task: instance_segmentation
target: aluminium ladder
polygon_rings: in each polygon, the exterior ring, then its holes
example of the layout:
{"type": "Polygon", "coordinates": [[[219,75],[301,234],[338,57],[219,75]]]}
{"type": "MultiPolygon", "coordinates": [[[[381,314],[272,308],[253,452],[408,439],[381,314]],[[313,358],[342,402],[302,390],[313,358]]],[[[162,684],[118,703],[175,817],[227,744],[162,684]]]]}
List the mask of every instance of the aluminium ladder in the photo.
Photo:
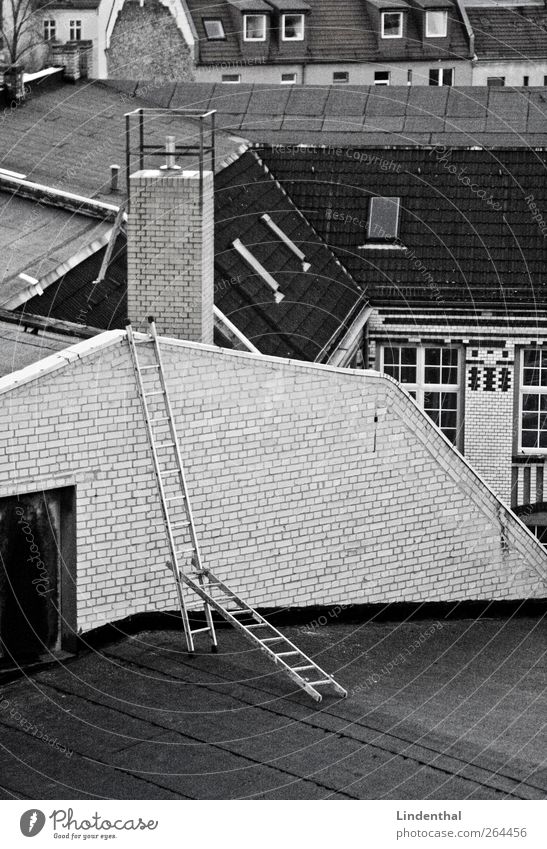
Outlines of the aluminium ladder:
{"type": "Polygon", "coordinates": [[[149,317],[149,335],[142,340],[135,337],[130,322],[126,326],[127,334],[152,455],[177,592],[188,651],[194,653],[194,634],[209,633],[212,651],[217,651],[217,640],[212,614],[213,609],[275,663],[296,684],[317,701],[321,701],[322,693],[316,688],[331,687],[337,695],[346,696],[348,692],[260,614],[233,592],[207,568],[203,564],[197,538],[179,446],[154,319],[149,317]],[[191,629],[184,596],[186,587],[203,600],[206,627],[191,629]],[[138,350],[141,346],[153,349],[154,359],[143,364],[138,350]]]}

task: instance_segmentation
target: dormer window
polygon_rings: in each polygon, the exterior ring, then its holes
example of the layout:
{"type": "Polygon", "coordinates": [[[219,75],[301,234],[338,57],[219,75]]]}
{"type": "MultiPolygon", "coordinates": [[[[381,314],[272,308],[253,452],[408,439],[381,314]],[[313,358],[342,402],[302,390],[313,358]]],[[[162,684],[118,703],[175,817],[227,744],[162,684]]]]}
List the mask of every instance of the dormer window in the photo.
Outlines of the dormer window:
{"type": "Polygon", "coordinates": [[[208,40],[225,40],[226,37],[222,21],[218,19],[203,19],[203,23],[206,34],[208,40]]]}
{"type": "Polygon", "coordinates": [[[266,15],[249,14],[251,15],[244,15],[244,41],[249,42],[264,42],[266,39],[266,15]]]}
{"type": "Polygon", "coordinates": [[[447,32],[448,12],[445,10],[428,10],[426,13],[426,37],[431,38],[446,38],[447,32]]]}
{"type": "Polygon", "coordinates": [[[304,40],[304,14],[282,14],[282,41],[300,41],[304,40]]]}
{"type": "Polygon", "coordinates": [[[381,16],[381,32],[382,38],[402,38],[403,32],[403,12],[383,12],[381,16]]]}

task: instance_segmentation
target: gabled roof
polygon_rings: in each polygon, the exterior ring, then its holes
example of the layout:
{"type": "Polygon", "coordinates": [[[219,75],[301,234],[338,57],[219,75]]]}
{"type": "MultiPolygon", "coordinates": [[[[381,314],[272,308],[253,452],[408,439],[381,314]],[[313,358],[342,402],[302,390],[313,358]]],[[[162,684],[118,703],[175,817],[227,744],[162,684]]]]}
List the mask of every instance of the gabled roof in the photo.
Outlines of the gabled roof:
{"type": "Polygon", "coordinates": [[[20,316],[0,310],[0,377],[26,367],[44,358],[63,350],[69,346],[80,341],[82,337],[90,335],[83,328],[79,328],[75,325],[62,327],[60,322],[53,322],[49,328],[46,322],[32,321],[22,321],[20,316]]]}
{"type": "Polygon", "coordinates": [[[475,51],[479,60],[509,59],[516,61],[529,61],[535,59],[547,59],[547,9],[535,6],[514,5],[514,7],[496,6],[486,6],[482,8],[470,7],[467,11],[470,22],[475,35],[475,51]]]}
{"type": "Polygon", "coordinates": [[[547,303],[547,279],[545,272],[547,225],[547,153],[526,149],[499,150],[495,151],[433,148],[429,150],[403,149],[354,150],[351,157],[334,155],[327,150],[302,150],[289,156],[275,149],[264,149],[260,154],[296,204],[358,282],[365,287],[372,304],[431,304],[443,308],[451,305],[494,306],[504,310],[512,305],[544,310],[547,303]],[[400,236],[395,247],[365,247],[369,199],[374,196],[401,197],[400,236]]]}
{"type": "MultiPolygon", "coordinates": [[[[311,360],[330,350],[329,342],[335,337],[342,336],[348,327],[347,321],[364,301],[359,288],[254,154],[249,151],[218,173],[215,182],[215,304],[262,353],[311,360]],[[264,276],[246,260],[237,247],[239,242],[276,283],[283,298],[278,300],[264,276]],[[264,213],[270,217],[270,222],[264,221],[264,213]]],[[[72,321],[85,320],[85,324],[106,329],[123,327],[127,309],[126,287],[127,275],[125,238],[119,237],[105,281],[94,287],[90,285],[98,274],[104,250],[99,251],[46,290],[43,295],[32,297],[24,306],[24,314],[34,314],[72,321]]]]}
{"type": "MultiPolygon", "coordinates": [[[[387,87],[369,86],[340,86],[230,85],[199,83],[168,84],[155,89],[133,83],[130,91],[144,92],[150,104],[217,110],[217,124],[254,142],[273,144],[300,145],[368,146],[372,147],[441,144],[459,146],[547,146],[547,88],[535,87],[516,88],[400,86],[387,87]]],[[[104,83],[121,90],[126,83],[112,80],[104,83]]]]}
{"type": "MultiPolygon", "coordinates": [[[[468,38],[457,5],[449,0],[442,0],[437,6],[449,5],[451,22],[448,44],[443,45],[422,41],[418,24],[418,10],[402,0],[389,0],[388,7],[402,6],[408,11],[406,37],[390,43],[380,39],[367,5],[373,0],[309,0],[306,22],[306,37],[302,44],[292,44],[290,58],[286,52],[286,44],[281,50],[276,37],[269,39],[265,61],[275,63],[293,60],[312,62],[355,62],[391,60],[411,61],[443,59],[463,59],[469,57],[468,38]]],[[[205,65],[212,65],[224,62],[243,62],[248,55],[240,43],[241,17],[228,0],[186,0],[199,38],[199,63],[205,65]],[[221,19],[226,36],[225,40],[208,41],[203,23],[204,19],[221,19]]],[[[286,1],[282,8],[302,9],[302,3],[286,1]]],[[[263,6],[272,13],[279,3],[270,0],[263,6]]]]}

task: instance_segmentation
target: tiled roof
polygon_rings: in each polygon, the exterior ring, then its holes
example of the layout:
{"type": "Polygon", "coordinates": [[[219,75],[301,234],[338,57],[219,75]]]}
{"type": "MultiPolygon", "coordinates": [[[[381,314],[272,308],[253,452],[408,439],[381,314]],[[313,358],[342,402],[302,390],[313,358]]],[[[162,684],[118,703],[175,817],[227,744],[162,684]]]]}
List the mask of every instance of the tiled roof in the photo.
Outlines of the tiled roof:
{"type": "MultiPolygon", "coordinates": [[[[219,172],[215,182],[215,304],[262,353],[314,360],[334,334],[347,328],[344,322],[361,301],[358,287],[261,164],[254,153],[246,153],[233,164],[219,172]],[[277,304],[273,292],[257,272],[252,269],[232,245],[237,238],[275,279],[284,298],[277,304]],[[261,218],[266,213],[305,256],[306,268],[290,248],[261,218]]],[[[86,325],[107,329],[123,327],[127,309],[126,286],[127,275],[125,241],[120,237],[105,281],[91,290],[91,283],[97,276],[104,251],[99,252],[47,289],[43,295],[32,298],[25,306],[25,312],[74,321],[83,319],[86,325]]]]}
{"type": "MultiPolygon", "coordinates": [[[[243,61],[256,53],[269,62],[305,61],[310,62],[346,61],[353,62],[392,60],[410,61],[438,59],[457,59],[469,57],[468,39],[457,5],[447,0],[450,10],[450,36],[446,46],[422,40],[418,26],[418,10],[407,3],[400,3],[407,11],[407,29],[405,38],[388,41],[381,39],[376,31],[366,0],[309,0],[310,11],[306,19],[306,40],[300,44],[290,45],[290,55],[285,44],[280,48],[276,37],[271,37],[266,46],[247,44],[242,48],[239,35],[242,27],[241,14],[228,0],[186,0],[199,38],[199,62],[205,65],[243,61]],[[204,19],[221,19],[226,36],[225,40],[208,40],[203,24],[204,19]]],[[[273,11],[273,1],[264,7],[273,11]]],[[[292,3],[293,10],[302,4],[292,3]]],[[[389,7],[396,5],[390,0],[389,7]]]]}
{"type": "Polygon", "coordinates": [[[289,156],[276,150],[265,150],[260,154],[298,206],[357,281],[367,288],[371,303],[428,303],[440,307],[463,303],[469,306],[494,305],[502,309],[517,304],[531,310],[544,309],[547,299],[545,268],[547,228],[547,153],[525,149],[487,151],[439,149],[424,150],[408,149],[353,150],[351,157],[327,151],[302,151],[289,156]],[[369,202],[371,196],[395,196],[401,198],[400,244],[406,248],[364,249],[369,202]]]}
{"type": "MultiPolygon", "coordinates": [[[[203,109],[216,109],[219,126],[255,142],[289,144],[372,146],[447,144],[455,146],[547,146],[547,88],[432,87],[318,86],[248,85],[234,86],[200,83],[182,83],[163,86],[155,90],[133,84],[132,90],[144,91],[150,103],[178,108],[188,106],[203,109]]],[[[128,85],[117,81],[107,81],[114,88],[128,85]]]]}
{"type": "Polygon", "coordinates": [[[471,25],[475,35],[475,51],[479,60],[505,59],[520,60],[547,59],[547,12],[545,8],[531,6],[499,7],[488,6],[484,8],[471,8],[467,10],[471,25]]]}
{"type": "MultiPolygon", "coordinates": [[[[100,198],[115,204],[119,203],[120,195],[110,194],[110,164],[121,165],[120,188],[125,191],[123,175],[125,159],[125,113],[148,104],[135,94],[137,83],[120,83],[115,88],[96,82],[82,82],[74,85],[65,84],[39,93],[18,109],[10,111],[2,122],[2,147],[0,151],[0,167],[27,174],[28,179],[64,190],[77,192],[87,197],[100,198]]],[[[198,137],[197,123],[186,118],[157,116],[147,117],[145,128],[146,142],[154,143],[169,134],[175,134],[178,140],[194,143],[198,137]]],[[[149,93],[155,106],[163,106],[165,98],[171,100],[174,84],[154,88],[149,85],[140,86],[140,94],[149,93]]],[[[241,144],[222,132],[217,134],[217,162],[236,151],[241,144]]],[[[186,159],[186,167],[192,167],[192,159],[186,159]]]]}

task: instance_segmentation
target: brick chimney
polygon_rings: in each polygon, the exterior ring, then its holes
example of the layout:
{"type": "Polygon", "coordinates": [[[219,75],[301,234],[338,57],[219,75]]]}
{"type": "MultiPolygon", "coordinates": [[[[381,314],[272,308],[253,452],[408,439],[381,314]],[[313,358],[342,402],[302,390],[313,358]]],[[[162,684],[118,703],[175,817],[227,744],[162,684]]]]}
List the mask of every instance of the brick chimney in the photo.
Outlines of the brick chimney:
{"type": "Polygon", "coordinates": [[[138,171],[130,177],[130,209],[128,217],[128,314],[136,330],[145,323],[147,315],[154,315],[160,334],[188,340],[213,343],[214,248],[214,228],[213,173],[205,170],[200,191],[200,172],[165,167],[160,169],[138,171]]]}

